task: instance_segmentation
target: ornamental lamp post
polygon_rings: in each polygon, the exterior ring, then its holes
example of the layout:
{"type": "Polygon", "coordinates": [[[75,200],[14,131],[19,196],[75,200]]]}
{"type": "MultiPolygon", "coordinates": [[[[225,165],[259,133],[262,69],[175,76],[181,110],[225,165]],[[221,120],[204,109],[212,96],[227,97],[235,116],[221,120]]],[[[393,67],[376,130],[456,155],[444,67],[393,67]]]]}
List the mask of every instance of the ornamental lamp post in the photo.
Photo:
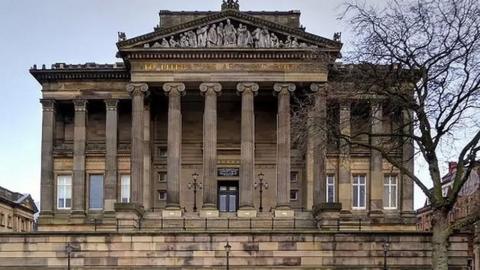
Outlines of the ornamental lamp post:
{"type": "Polygon", "coordinates": [[[195,172],[196,173],[192,174],[193,180],[192,182],[188,183],[188,189],[193,189],[194,195],[194,201],[193,212],[196,212],[197,210],[197,205],[196,200],[197,190],[201,190],[202,188],[202,184],[197,182],[197,177],[198,179],[199,174],[195,172]]]}
{"type": "Polygon", "coordinates": [[[226,269],[229,270],[229,255],[231,250],[231,246],[227,240],[227,242],[225,246],[224,246],[226,253],[226,269]]]}
{"type": "Polygon", "coordinates": [[[70,265],[71,253],[72,253],[74,248],[71,244],[70,241],[65,248],[65,250],[67,254],[67,269],[69,270],[71,269],[70,265]]]}
{"type": "Polygon", "coordinates": [[[259,212],[262,212],[263,210],[263,191],[268,189],[268,183],[264,181],[263,176],[264,178],[264,174],[261,172],[262,173],[258,174],[259,180],[258,184],[256,181],[254,184],[254,188],[257,189],[257,187],[259,188],[260,200],[259,212]]]}
{"type": "Polygon", "coordinates": [[[388,241],[386,239],[383,244],[384,260],[384,265],[383,269],[386,270],[387,270],[387,255],[389,248],[390,245],[388,241]]]}

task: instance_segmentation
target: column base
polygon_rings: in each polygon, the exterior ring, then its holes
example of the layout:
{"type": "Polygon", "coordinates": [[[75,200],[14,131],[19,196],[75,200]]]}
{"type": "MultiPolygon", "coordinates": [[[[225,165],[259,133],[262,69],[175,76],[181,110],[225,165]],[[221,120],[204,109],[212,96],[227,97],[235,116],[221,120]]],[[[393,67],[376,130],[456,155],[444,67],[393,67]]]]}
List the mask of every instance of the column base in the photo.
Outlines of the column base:
{"type": "Polygon", "coordinates": [[[205,218],[214,218],[219,217],[219,210],[217,209],[211,208],[207,208],[205,209],[201,209],[200,212],[200,217],[205,218]]]}
{"type": "Polygon", "coordinates": [[[256,209],[252,208],[242,208],[237,211],[237,217],[242,218],[253,218],[257,216],[257,212],[256,209]]]}
{"type": "Polygon", "coordinates": [[[162,218],[181,218],[182,216],[182,210],[179,208],[167,208],[163,210],[162,211],[162,218]]]}

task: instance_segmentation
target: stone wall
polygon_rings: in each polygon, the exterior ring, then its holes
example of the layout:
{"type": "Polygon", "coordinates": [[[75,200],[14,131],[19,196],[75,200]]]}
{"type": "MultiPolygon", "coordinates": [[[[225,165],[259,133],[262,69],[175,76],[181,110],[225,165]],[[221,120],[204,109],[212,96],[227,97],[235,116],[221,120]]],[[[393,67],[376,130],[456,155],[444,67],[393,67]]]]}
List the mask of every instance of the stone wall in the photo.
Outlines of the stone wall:
{"type": "MultiPolygon", "coordinates": [[[[8,234],[0,234],[0,269],[66,269],[67,262],[65,248],[67,243],[71,243],[76,250],[72,252],[71,269],[225,269],[226,255],[224,247],[227,242],[232,246],[229,258],[230,269],[367,269],[383,269],[383,243],[387,239],[390,244],[387,259],[388,269],[431,269],[431,234],[418,232],[408,233],[377,233],[365,232],[319,233],[318,231],[280,232],[258,232],[172,233],[62,233],[8,234]]],[[[457,235],[451,238],[450,269],[467,269],[468,251],[468,235],[457,235]]]]}

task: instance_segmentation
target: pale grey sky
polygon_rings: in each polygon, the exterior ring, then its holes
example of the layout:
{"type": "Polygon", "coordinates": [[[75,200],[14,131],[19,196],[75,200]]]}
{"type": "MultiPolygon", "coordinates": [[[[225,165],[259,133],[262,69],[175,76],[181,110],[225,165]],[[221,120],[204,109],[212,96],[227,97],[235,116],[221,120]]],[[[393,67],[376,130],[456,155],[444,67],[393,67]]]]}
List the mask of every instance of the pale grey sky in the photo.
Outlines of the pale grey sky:
{"type": "MultiPolygon", "coordinates": [[[[158,11],[162,9],[175,10],[220,10],[221,0],[78,0],[0,0],[0,58],[2,62],[0,70],[0,185],[14,191],[31,194],[35,200],[39,202],[40,175],[41,107],[39,103],[40,93],[40,86],[27,71],[33,64],[49,66],[55,62],[76,63],[92,62],[111,63],[120,60],[115,57],[116,49],[117,31],[123,31],[130,37],[150,32],[158,22],[158,11]]],[[[341,12],[342,0],[240,0],[241,10],[300,10],[302,14],[301,21],[307,31],[330,39],[334,32],[343,32],[342,38],[345,43],[355,38],[348,33],[348,28],[336,19],[341,12]]],[[[415,207],[423,206],[424,196],[416,191],[415,207]]],[[[417,172],[424,172],[426,167],[417,165],[417,172]]],[[[382,4],[383,0],[375,0],[382,4]]],[[[420,173],[427,180],[424,173],[420,173]]]]}

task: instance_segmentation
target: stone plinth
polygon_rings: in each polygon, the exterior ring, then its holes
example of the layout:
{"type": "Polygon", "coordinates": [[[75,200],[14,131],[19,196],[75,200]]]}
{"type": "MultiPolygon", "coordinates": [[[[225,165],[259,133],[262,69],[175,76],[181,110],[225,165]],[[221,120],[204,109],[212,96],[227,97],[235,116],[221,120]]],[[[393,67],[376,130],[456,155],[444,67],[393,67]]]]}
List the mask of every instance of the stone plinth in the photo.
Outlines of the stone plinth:
{"type": "Polygon", "coordinates": [[[244,218],[251,218],[256,217],[257,213],[257,211],[255,209],[245,208],[237,211],[237,217],[244,218]]]}
{"type": "Polygon", "coordinates": [[[219,217],[219,211],[216,209],[207,209],[203,208],[205,209],[200,210],[200,217],[205,218],[210,218],[219,217]]]}
{"type": "MultiPolygon", "coordinates": [[[[387,260],[389,269],[422,270],[431,269],[431,234],[415,232],[410,233],[394,232],[389,233],[359,232],[325,233],[310,231],[295,233],[285,231],[281,232],[254,232],[250,233],[240,232],[185,232],[175,233],[157,232],[87,233],[78,232],[62,233],[0,234],[0,269],[20,269],[24,270],[43,269],[66,269],[67,255],[64,251],[68,242],[76,248],[72,253],[71,263],[76,270],[117,269],[130,269],[139,268],[147,270],[160,269],[225,269],[225,246],[227,242],[231,245],[230,262],[231,269],[288,269],[292,270],[309,269],[381,269],[384,260],[383,243],[388,239],[390,247],[387,260]]],[[[450,238],[450,269],[467,269],[468,251],[468,235],[457,235],[450,238]]]]}
{"type": "Polygon", "coordinates": [[[182,216],[182,210],[180,209],[164,209],[166,210],[162,210],[162,217],[165,218],[181,218],[182,216]]]}

